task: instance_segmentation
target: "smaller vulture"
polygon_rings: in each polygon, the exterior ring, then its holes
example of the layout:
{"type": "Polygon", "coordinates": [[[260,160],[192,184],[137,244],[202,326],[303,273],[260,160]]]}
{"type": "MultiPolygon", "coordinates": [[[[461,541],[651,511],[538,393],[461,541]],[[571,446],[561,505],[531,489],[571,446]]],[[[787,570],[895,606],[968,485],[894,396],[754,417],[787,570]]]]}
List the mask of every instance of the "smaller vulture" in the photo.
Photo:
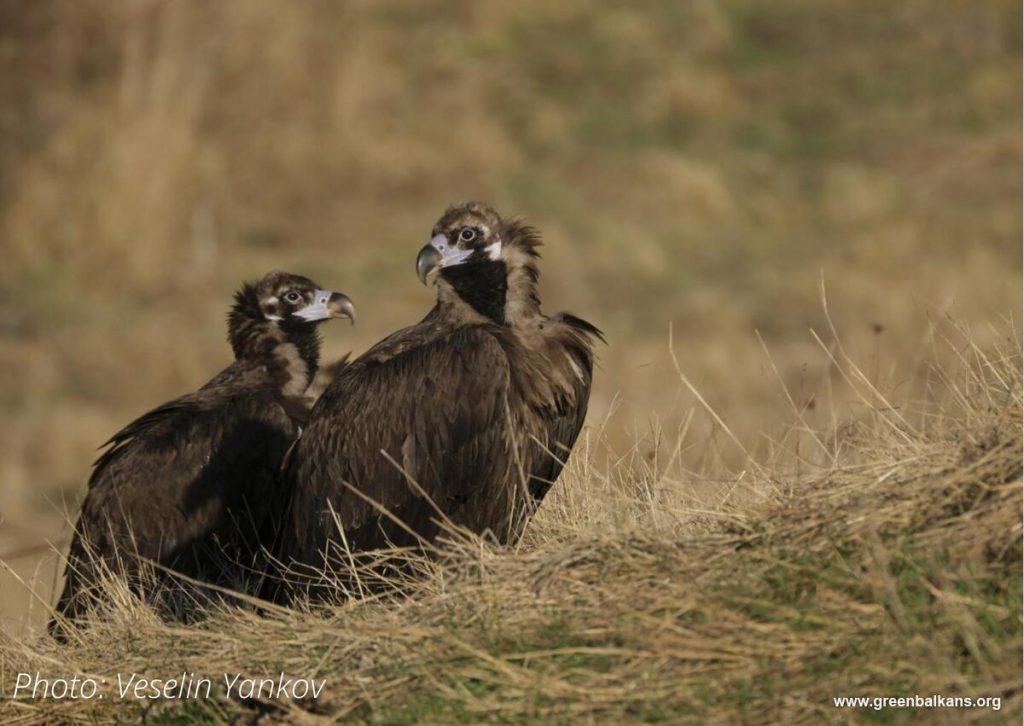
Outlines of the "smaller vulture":
{"type": "Polygon", "coordinates": [[[307,388],[317,373],[320,343],[317,325],[335,316],[356,319],[352,303],[344,294],[326,291],[306,277],[273,271],[258,282],[243,285],[228,316],[229,338],[236,360],[198,390],[161,405],[127,425],[104,445],[108,449],[96,460],[69,551],[65,586],[49,629],[59,640],[66,640],[69,627],[103,596],[99,579],[104,570],[125,577],[130,587],[141,596],[152,584],[155,601],[170,606],[162,591],[175,580],[169,571],[228,588],[241,589],[258,563],[260,549],[271,534],[270,516],[282,497],[277,491],[281,463],[308,412],[307,388]],[[153,579],[142,578],[145,562],[157,565],[153,579]]]}
{"type": "Polygon", "coordinates": [[[275,554],[293,586],[280,587],[272,596],[287,601],[303,590],[315,599],[334,595],[320,573],[342,574],[353,554],[395,546],[424,548],[452,525],[508,543],[519,538],[529,518],[558,477],[584,423],[591,388],[594,342],[602,336],[596,327],[568,313],[542,314],[538,289],[539,233],[519,222],[505,220],[483,203],[469,202],[450,207],[433,228],[429,244],[420,251],[416,265],[420,280],[436,285],[437,303],[420,323],[392,334],[348,365],[319,398],[288,463],[284,488],[293,498],[275,554]]]}

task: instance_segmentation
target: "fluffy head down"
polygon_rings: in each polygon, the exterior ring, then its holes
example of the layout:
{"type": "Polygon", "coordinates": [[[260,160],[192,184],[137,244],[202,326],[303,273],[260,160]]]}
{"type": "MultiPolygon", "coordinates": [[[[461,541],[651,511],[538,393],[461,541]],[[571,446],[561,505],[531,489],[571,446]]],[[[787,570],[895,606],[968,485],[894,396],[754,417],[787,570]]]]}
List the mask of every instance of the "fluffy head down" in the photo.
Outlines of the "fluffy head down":
{"type": "Polygon", "coordinates": [[[455,204],[448,208],[432,229],[430,242],[421,251],[417,260],[417,270],[422,281],[434,280],[439,288],[439,298],[444,299],[453,293],[480,313],[502,324],[515,325],[523,320],[540,314],[540,302],[536,287],[539,276],[537,249],[541,242],[536,230],[517,221],[506,221],[492,208],[481,202],[472,201],[455,204]]]}
{"type": "Polygon", "coordinates": [[[245,283],[235,294],[235,303],[228,316],[229,341],[237,358],[256,352],[253,348],[259,339],[269,335],[278,339],[294,336],[315,335],[315,325],[334,317],[346,317],[354,321],[356,312],[349,298],[341,293],[325,290],[307,277],[281,271],[272,271],[256,282],[245,283]]]}

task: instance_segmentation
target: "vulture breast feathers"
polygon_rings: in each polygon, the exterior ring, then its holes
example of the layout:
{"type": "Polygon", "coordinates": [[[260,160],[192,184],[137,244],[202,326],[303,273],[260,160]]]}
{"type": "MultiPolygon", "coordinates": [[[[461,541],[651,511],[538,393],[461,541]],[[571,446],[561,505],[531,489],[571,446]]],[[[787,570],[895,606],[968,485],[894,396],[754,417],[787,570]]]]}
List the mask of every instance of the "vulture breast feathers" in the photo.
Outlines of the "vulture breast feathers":
{"type": "MultiPolygon", "coordinates": [[[[324,291],[307,278],[275,271],[256,283],[243,286],[229,315],[229,336],[236,358],[233,363],[198,390],[157,407],[124,427],[105,444],[106,449],[96,462],[69,551],[65,585],[51,630],[58,638],[93,603],[101,598],[100,572],[126,576],[132,588],[140,590],[140,564],[146,561],[193,578],[235,588],[249,576],[266,531],[268,513],[276,500],[281,462],[310,406],[303,394],[317,370],[319,351],[318,323],[333,317],[355,315],[351,303],[343,294],[324,291]]],[[[154,585],[166,580],[163,569],[157,569],[154,585]]]]}
{"type": "Polygon", "coordinates": [[[344,565],[350,552],[431,543],[448,527],[491,535],[503,544],[517,539],[537,505],[558,477],[583,424],[589,399],[593,366],[593,342],[601,333],[591,324],[568,314],[542,315],[537,291],[539,238],[534,230],[515,222],[507,223],[483,203],[454,205],[441,217],[416,262],[421,280],[435,284],[438,302],[420,323],[389,336],[351,363],[317,401],[292,456],[286,477],[293,500],[276,556],[316,598],[330,590],[312,585],[309,576],[344,565]]]}

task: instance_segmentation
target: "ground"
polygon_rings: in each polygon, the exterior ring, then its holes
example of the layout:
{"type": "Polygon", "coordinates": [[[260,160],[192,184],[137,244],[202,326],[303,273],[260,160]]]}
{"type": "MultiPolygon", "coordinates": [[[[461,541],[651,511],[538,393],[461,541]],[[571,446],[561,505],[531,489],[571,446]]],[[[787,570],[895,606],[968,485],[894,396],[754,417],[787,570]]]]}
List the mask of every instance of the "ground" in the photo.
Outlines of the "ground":
{"type": "MultiPolygon", "coordinates": [[[[530,711],[567,721],[655,718],[659,701],[699,719],[763,709],[816,719],[828,693],[990,692],[1020,670],[1019,588],[1019,534],[1019,495],[1005,492],[1015,477],[986,469],[1019,435],[1019,378],[1006,372],[964,393],[966,371],[993,372],[975,357],[1017,361],[1021,281],[1021,12],[1019,3],[844,0],[600,3],[585,1],[332,3],[39,0],[0,5],[0,524],[0,623],[4,634],[3,688],[15,662],[102,672],[154,663],[170,649],[196,668],[314,668],[331,678],[332,714],[367,719],[527,718],[530,711]],[[475,196],[538,227],[545,239],[541,286],[546,311],[570,310],[605,330],[587,432],[566,475],[515,555],[477,547],[462,567],[426,580],[422,596],[408,602],[352,605],[320,616],[224,614],[197,630],[168,629],[133,611],[80,645],[57,653],[36,639],[60,581],[60,557],[98,445],[136,415],[202,384],[229,362],[223,318],[240,281],[284,267],[352,296],[360,324],[325,328],[325,359],[360,351],[426,312],[433,294],[415,280],[414,257],[447,203],[475,196]]],[[[170,720],[182,709],[251,711],[235,703],[170,704],[170,720]]],[[[994,721],[1019,712],[1019,690],[1010,688],[1001,713],[974,714],[994,721]]],[[[851,713],[875,721],[936,716],[851,713]]],[[[82,703],[49,707],[86,718],[82,703]]]]}

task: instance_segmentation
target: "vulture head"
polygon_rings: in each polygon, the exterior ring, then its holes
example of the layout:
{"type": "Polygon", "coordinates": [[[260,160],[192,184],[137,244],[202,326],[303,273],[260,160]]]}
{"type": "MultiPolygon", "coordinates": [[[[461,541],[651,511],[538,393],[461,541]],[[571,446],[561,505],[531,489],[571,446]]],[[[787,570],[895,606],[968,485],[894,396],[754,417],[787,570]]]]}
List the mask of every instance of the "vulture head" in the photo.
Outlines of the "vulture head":
{"type": "Polygon", "coordinates": [[[434,226],[429,243],[421,249],[416,261],[417,273],[424,284],[433,281],[437,287],[440,301],[456,296],[477,312],[505,325],[513,325],[525,318],[539,313],[540,302],[536,288],[539,275],[537,264],[540,239],[537,231],[515,220],[505,221],[489,206],[480,202],[465,202],[450,206],[434,226]]]}
{"type": "Polygon", "coordinates": [[[236,356],[240,358],[253,351],[254,346],[261,346],[261,341],[290,339],[299,344],[306,339],[317,342],[316,327],[328,319],[344,317],[354,322],[356,315],[352,301],[344,294],[325,290],[307,277],[274,270],[257,282],[246,283],[235,293],[235,303],[228,317],[229,339],[236,356]]]}

